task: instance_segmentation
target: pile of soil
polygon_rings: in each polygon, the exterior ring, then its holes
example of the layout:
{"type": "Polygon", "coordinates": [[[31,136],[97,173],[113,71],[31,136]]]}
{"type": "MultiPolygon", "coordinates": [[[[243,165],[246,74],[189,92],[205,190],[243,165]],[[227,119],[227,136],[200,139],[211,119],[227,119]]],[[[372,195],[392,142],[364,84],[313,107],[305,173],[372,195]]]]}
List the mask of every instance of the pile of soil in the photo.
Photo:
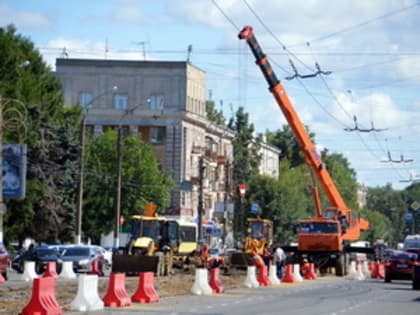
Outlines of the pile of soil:
{"type": "MultiPolygon", "coordinates": [[[[29,303],[32,293],[32,284],[21,281],[7,281],[0,284],[0,315],[19,314],[25,306],[29,303]]],[[[181,295],[186,295],[191,294],[191,289],[194,283],[195,275],[191,272],[178,272],[173,275],[158,277],[154,277],[155,288],[160,298],[181,295]]],[[[69,305],[76,296],[78,287],[78,280],[72,280],[58,279],[56,282],[56,297],[57,301],[64,311],[69,311],[69,305]]],[[[225,289],[231,289],[241,287],[245,279],[243,272],[236,272],[227,275],[227,274],[221,276],[222,282],[225,289]]],[[[126,281],[125,285],[127,293],[130,297],[135,292],[138,287],[139,279],[137,275],[130,277],[126,277],[126,281]]],[[[104,296],[108,290],[109,278],[105,277],[100,277],[98,284],[98,292],[100,297],[104,296]]]]}

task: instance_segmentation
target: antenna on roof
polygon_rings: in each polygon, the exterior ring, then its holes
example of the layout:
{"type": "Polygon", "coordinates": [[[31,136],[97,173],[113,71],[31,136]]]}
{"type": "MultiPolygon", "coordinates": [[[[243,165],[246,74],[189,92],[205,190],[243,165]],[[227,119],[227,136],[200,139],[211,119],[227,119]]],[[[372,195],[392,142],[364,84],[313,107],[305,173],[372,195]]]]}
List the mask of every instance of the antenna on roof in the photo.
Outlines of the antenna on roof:
{"type": "Polygon", "coordinates": [[[146,50],[145,45],[149,43],[149,41],[138,41],[134,42],[131,42],[134,44],[139,46],[143,46],[142,47],[143,60],[146,61],[146,50]]]}
{"type": "Polygon", "coordinates": [[[187,62],[189,63],[191,58],[192,52],[192,48],[193,48],[191,44],[189,46],[188,44],[187,55],[187,62]]]}
{"type": "Polygon", "coordinates": [[[63,49],[61,53],[60,58],[68,58],[69,56],[67,52],[66,47],[63,47],[63,49]]]}

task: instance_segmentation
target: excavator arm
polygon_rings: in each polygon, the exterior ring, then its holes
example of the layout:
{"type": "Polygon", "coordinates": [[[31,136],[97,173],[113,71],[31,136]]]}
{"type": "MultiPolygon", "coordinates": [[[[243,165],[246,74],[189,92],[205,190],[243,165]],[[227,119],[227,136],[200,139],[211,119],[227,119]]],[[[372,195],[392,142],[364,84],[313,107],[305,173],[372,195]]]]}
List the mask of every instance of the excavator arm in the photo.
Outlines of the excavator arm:
{"type": "MultiPolygon", "coordinates": [[[[245,26],[238,35],[240,39],[246,40],[256,60],[256,63],[260,68],[269,86],[270,93],[272,93],[278,104],[295,136],[302,151],[306,162],[315,174],[318,180],[327,196],[332,207],[337,209],[347,216],[350,210],[349,210],[337,189],[313,143],[287,95],[285,89],[277,78],[265,54],[264,54],[255,37],[251,26],[245,26]]],[[[317,215],[322,216],[321,211],[317,206],[317,215]]]]}

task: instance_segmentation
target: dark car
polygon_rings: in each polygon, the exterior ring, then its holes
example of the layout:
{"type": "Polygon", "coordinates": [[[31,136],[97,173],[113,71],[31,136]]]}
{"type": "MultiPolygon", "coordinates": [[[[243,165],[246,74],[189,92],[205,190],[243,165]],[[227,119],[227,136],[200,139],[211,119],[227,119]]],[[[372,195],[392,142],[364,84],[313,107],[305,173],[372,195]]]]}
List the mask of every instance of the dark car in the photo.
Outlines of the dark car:
{"type": "Polygon", "coordinates": [[[412,274],[412,286],[413,290],[420,290],[420,249],[408,249],[405,251],[411,252],[417,254],[416,262],[415,263],[413,267],[412,274]]]}
{"type": "Polygon", "coordinates": [[[62,253],[61,258],[63,262],[68,261],[73,261],[73,268],[74,272],[79,273],[86,273],[92,271],[94,261],[98,261],[98,267],[100,272],[102,272],[102,269],[105,262],[105,259],[95,247],[86,245],[87,246],[72,245],[74,246],[67,246],[62,248],[61,251],[62,253]]]}
{"type": "Polygon", "coordinates": [[[42,247],[31,248],[27,250],[20,254],[16,255],[12,261],[12,268],[20,273],[24,273],[24,265],[26,261],[31,261],[35,262],[35,272],[40,275],[45,271],[48,262],[56,262],[56,269],[57,273],[60,273],[62,265],[61,266],[62,260],[61,262],[60,254],[57,249],[41,246],[42,247]]]}
{"type": "Polygon", "coordinates": [[[9,265],[10,261],[10,257],[8,252],[3,243],[1,241],[0,243],[0,273],[7,281],[7,272],[9,265]]]}
{"type": "Polygon", "coordinates": [[[390,282],[395,279],[406,280],[411,280],[412,278],[413,266],[415,265],[417,256],[416,254],[404,251],[395,250],[385,261],[385,275],[384,282],[390,282]]]}

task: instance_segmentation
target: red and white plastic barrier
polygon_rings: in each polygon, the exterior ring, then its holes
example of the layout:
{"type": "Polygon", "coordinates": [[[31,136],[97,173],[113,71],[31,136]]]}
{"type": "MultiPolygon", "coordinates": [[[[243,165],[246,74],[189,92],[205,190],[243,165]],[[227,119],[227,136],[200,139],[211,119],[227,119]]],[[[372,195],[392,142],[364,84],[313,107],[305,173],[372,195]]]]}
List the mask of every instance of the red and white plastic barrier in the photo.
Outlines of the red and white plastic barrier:
{"type": "Polygon", "coordinates": [[[191,287],[191,292],[196,295],[208,295],[212,293],[213,291],[208,282],[208,272],[206,268],[197,268],[195,274],[195,279],[192,289],[191,287]]]}
{"type": "Polygon", "coordinates": [[[31,281],[39,277],[35,271],[35,262],[31,261],[25,261],[24,264],[24,271],[22,275],[21,274],[21,279],[27,282],[31,281]]]}
{"type": "Polygon", "coordinates": [[[156,291],[154,287],[154,273],[152,272],[142,272],[139,274],[139,278],[138,287],[135,293],[131,296],[131,302],[148,303],[154,303],[159,301],[159,296],[156,291]]]}
{"type": "Polygon", "coordinates": [[[260,286],[270,286],[271,284],[271,283],[268,277],[268,269],[266,265],[265,265],[258,267],[258,276],[257,280],[260,286]]]}
{"type": "Polygon", "coordinates": [[[294,274],[293,269],[294,268],[292,264],[287,264],[284,269],[284,274],[282,279],[281,282],[288,283],[292,283],[296,282],[294,274]]]}
{"type": "Polygon", "coordinates": [[[57,279],[59,277],[56,271],[56,262],[52,261],[48,261],[46,265],[46,268],[43,274],[43,277],[54,277],[52,278],[57,279]]]}
{"type": "Polygon", "coordinates": [[[210,271],[210,277],[209,284],[213,291],[213,293],[222,293],[224,292],[224,288],[221,279],[220,272],[220,268],[212,268],[210,271]]]}
{"type": "Polygon", "coordinates": [[[254,266],[248,266],[247,269],[247,275],[245,280],[244,285],[249,288],[255,288],[259,287],[259,284],[256,277],[256,267],[254,266]]]}
{"type": "Polygon", "coordinates": [[[108,307],[122,307],[131,305],[131,299],[128,295],[125,288],[125,273],[111,273],[109,280],[109,284],[107,292],[105,296],[103,297],[104,305],[108,307]]]}
{"type": "Polygon", "coordinates": [[[45,277],[41,278],[37,278],[33,280],[32,296],[28,304],[24,308],[20,314],[23,315],[59,315],[63,314],[62,308],[58,303],[56,299],[55,292],[55,279],[52,277],[45,277]]]}
{"type": "Polygon", "coordinates": [[[98,291],[98,276],[94,275],[80,274],[78,280],[78,290],[75,298],[70,305],[70,309],[78,311],[83,312],[87,311],[100,310],[104,308],[104,303],[99,296],[98,291]]]}
{"type": "Polygon", "coordinates": [[[271,264],[269,268],[269,279],[272,285],[279,285],[280,283],[280,279],[278,279],[277,274],[277,266],[275,264],[271,264]]]}
{"type": "Polygon", "coordinates": [[[69,279],[74,279],[77,277],[73,270],[73,262],[69,261],[66,261],[62,263],[62,267],[61,271],[59,275],[60,278],[69,279]]]}

